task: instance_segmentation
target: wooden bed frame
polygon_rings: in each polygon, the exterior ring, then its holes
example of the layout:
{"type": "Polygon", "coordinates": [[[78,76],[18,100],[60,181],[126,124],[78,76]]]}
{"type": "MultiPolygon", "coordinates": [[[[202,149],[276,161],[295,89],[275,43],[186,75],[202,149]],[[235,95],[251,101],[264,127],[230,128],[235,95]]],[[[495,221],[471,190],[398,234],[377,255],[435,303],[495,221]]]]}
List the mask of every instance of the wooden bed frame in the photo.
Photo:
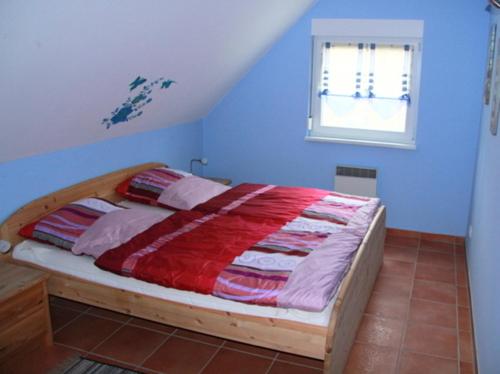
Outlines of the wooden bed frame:
{"type": "MultiPolygon", "coordinates": [[[[161,299],[103,285],[43,268],[50,276],[48,283],[49,294],[65,298],[170,325],[241,342],[318,359],[324,360],[324,374],[341,373],[347,361],[351,346],[382,262],[385,233],[385,208],[381,207],[376,214],[349,270],[340,287],[328,326],[324,327],[286,320],[252,316],[209,309],[161,299]]],[[[9,217],[0,227],[0,238],[14,245],[23,240],[17,233],[21,227],[68,203],[85,197],[98,196],[114,201],[123,200],[114,190],[118,183],[140,171],[164,165],[157,163],[147,163],[120,170],[82,182],[35,200],[21,208],[9,217]]],[[[3,260],[31,267],[40,268],[32,264],[15,260],[8,254],[0,257],[3,260]]]]}

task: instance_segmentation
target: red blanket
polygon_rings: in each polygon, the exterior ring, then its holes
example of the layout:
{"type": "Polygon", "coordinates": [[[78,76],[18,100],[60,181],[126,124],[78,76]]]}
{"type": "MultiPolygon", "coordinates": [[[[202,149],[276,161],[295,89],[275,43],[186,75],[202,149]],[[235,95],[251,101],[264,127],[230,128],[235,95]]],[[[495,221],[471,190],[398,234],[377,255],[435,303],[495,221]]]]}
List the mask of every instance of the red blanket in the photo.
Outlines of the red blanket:
{"type": "Polygon", "coordinates": [[[208,294],[212,294],[217,277],[239,255],[301,214],[304,209],[323,198],[329,191],[305,188],[271,186],[252,184],[243,184],[228,191],[191,211],[179,212],[150,228],[123,245],[106,252],[96,260],[96,265],[106,270],[174,288],[208,294]]]}

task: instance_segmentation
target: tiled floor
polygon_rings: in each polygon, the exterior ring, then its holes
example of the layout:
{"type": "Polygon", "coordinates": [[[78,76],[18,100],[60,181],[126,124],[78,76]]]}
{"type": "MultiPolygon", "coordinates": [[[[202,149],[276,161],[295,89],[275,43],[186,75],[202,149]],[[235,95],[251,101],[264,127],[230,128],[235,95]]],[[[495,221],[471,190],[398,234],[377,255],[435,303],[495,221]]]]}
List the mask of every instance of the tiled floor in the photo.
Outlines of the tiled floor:
{"type": "MultiPolygon", "coordinates": [[[[387,237],[383,267],[358,332],[345,372],[349,374],[374,373],[440,373],[473,373],[473,350],[467,279],[463,245],[452,240],[436,241],[434,237],[418,237],[396,236],[397,232],[387,237]]],[[[55,343],[52,349],[40,350],[14,360],[0,368],[1,373],[46,373],[76,356],[88,356],[102,362],[106,362],[148,373],[235,373],[300,374],[321,372],[322,362],[207,336],[150,322],[60,299],[51,299],[51,306],[55,343]]]]}
{"type": "Polygon", "coordinates": [[[420,237],[400,236],[396,233],[387,236],[383,266],[357,335],[345,373],[440,373],[461,373],[466,374],[474,372],[472,334],[465,255],[464,247],[462,241],[451,238],[437,238],[431,235],[420,237]]]}

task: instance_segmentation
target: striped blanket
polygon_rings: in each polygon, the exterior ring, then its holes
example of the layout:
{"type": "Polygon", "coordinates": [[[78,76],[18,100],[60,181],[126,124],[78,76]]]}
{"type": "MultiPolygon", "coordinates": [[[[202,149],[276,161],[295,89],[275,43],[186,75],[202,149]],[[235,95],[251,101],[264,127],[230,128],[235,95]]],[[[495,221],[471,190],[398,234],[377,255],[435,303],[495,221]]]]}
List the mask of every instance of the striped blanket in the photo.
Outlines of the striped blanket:
{"type": "Polygon", "coordinates": [[[323,190],[268,185],[242,184],[189,211],[181,211],[148,229],[127,243],[104,253],[96,262],[97,266],[116,273],[171,287],[213,295],[232,300],[263,305],[298,308],[303,310],[320,311],[327,305],[341,281],[371,221],[378,205],[378,200],[344,195],[323,190]]]}

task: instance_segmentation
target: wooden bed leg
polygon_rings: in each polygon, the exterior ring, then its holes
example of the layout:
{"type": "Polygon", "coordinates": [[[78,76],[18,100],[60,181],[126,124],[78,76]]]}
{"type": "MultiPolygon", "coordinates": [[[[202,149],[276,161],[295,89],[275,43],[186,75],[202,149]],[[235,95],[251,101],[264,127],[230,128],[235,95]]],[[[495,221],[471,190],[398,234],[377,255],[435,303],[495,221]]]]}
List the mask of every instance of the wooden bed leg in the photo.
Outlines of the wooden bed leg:
{"type": "Polygon", "coordinates": [[[376,224],[367,234],[358,251],[358,255],[354,261],[352,267],[356,267],[356,271],[348,273],[354,275],[348,281],[344,289],[340,289],[338,297],[342,297],[341,301],[336,303],[328,328],[325,354],[324,369],[324,374],[342,374],[347,361],[360,322],[369,299],[376,279],[382,263],[385,235],[385,209],[381,209],[377,214],[376,224]]]}

